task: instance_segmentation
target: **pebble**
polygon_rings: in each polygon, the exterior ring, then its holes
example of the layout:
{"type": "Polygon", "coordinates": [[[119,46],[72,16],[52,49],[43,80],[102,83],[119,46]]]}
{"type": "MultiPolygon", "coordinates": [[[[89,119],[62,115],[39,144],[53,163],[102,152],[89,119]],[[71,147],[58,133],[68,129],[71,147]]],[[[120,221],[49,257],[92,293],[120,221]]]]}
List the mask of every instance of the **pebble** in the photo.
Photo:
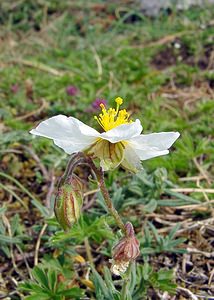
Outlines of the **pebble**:
{"type": "Polygon", "coordinates": [[[207,5],[214,5],[214,0],[141,0],[141,8],[144,14],[148,16],[154,17],[158,16],[161,11],[166,11],[169,9],[173,9],[173,8],[177,11],[182,10],[186,10],[193,6],[202,6],[200,7],[207,5]]]}

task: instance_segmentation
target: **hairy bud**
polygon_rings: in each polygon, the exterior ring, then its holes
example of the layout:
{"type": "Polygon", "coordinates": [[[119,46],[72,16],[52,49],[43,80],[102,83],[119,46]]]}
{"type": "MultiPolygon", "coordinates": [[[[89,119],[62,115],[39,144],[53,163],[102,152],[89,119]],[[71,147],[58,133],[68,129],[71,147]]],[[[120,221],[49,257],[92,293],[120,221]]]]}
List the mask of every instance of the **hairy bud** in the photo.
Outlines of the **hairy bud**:
{"type": "Polygon", "coordinates": [[[121,275],[119,274],[124,273],[129,265],[129,262],[134,260],[139,256],[140,252],[139,247],[139,243],[135,236],[133,227],[131,223],[127,222],[125,226],[126,231],[126,235],[113,247],[112,252],[113,256],[112,263],[112,269],[111,267],[112,272],[116,275],[121,275]]]}
{"type": "Polygon", "coordinates": [[[82,206],[83,202],[83,187],[82,183],[79,178],[75,175],[73,175],[59,188],[55,201],[55,205],[54,209],[55,215],[59,223],[62,227],[65,230],[70,229],[74,223],[76,223],[80,216],[82,206]]]}

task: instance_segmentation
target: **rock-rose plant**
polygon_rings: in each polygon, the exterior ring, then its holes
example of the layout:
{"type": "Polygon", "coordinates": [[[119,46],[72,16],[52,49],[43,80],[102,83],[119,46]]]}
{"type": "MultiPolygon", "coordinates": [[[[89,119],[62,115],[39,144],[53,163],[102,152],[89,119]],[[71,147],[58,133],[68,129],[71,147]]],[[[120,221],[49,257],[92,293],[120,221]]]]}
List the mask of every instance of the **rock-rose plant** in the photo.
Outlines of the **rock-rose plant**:
{"type": "Polygon", "coordinates": [[[112,170],[120,166],[129,171],[136,172],[142,168],[141,161],[155,157],[165,155],[169,153],[169,149],[179,136],[179,132],[165,132],[146,134],[142,134],[142,127],[140,119],[132,120],[126,109],[119,109],[123,103],[123,99],[119,97],[115,99],[116,107],[107,109],[104,103],[100,104],[101,111],[99,115],[94,117],[101,128],[101,133],[73,117],[68,117],[64,115],[58,115],[41,122],[36,128],[29,131],[34,135],[42,136],[53,140],[55,144],[64,150],[67,154],[72,155],[65,174],[61,182],[55,202],[55,214],[58,221],[65,230],[72,229],[72,225],[77,221],[81,211],[82,199],[81,183],[73,172],[76,166],[81,163],[85,163],[90,166],[96,176],[98,184],[102,193],[109,212],[114,218],[116,223],[122,231],[124,236],[112,249],[112,264],[111,271],[117,275],[122,275],[139,254],[139,243],[135,236],[133,227],[130,222],[124,224],[120,216],[113,206],[108,192],[105,185],[104,176],[104,171],[112,170]]]}

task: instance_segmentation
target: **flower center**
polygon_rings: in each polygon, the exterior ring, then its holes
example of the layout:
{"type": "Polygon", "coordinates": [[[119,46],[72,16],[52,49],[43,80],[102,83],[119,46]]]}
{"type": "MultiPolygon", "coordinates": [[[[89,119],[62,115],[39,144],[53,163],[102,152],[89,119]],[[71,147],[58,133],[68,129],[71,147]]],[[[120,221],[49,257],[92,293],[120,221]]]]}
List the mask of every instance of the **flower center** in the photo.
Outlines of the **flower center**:
{"type": "Polygon", "coordinates": [[[120,125],[125,124],[132,123],[132,120],[129,119],[130,115],[126,110],[126,109],[121,110],[119,109],[122,103],[123,103],[123,99],[119,97],[118,96],[115,100],[115,101],[117,104],[116,109],[112,108],[109,108],[108,111],[103,103],[100,104],[100,105],[102,112],[98,117],[96,116],[94,117],[102,128],[106,131],[110,130],[120,125]]]}

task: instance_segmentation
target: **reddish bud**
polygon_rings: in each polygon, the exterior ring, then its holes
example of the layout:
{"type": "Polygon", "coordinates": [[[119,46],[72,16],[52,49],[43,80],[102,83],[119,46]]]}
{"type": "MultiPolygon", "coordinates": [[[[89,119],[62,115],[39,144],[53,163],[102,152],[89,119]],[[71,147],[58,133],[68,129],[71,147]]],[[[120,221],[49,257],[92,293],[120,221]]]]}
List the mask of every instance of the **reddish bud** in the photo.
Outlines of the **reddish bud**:
{"type": "Polygon", "coordinates": [[[113,257],[112,272],[117,275],[121,275],[120,274],[125,272],[128,266],[130,261],[134,260],[138,257],[140,253],[139,246],[139,242],[136,238],[134,232],[133,226],[129,221],[125,226],[126,232],[126,236],[121,239],[113,248],[112,251],[113,257]]]}

